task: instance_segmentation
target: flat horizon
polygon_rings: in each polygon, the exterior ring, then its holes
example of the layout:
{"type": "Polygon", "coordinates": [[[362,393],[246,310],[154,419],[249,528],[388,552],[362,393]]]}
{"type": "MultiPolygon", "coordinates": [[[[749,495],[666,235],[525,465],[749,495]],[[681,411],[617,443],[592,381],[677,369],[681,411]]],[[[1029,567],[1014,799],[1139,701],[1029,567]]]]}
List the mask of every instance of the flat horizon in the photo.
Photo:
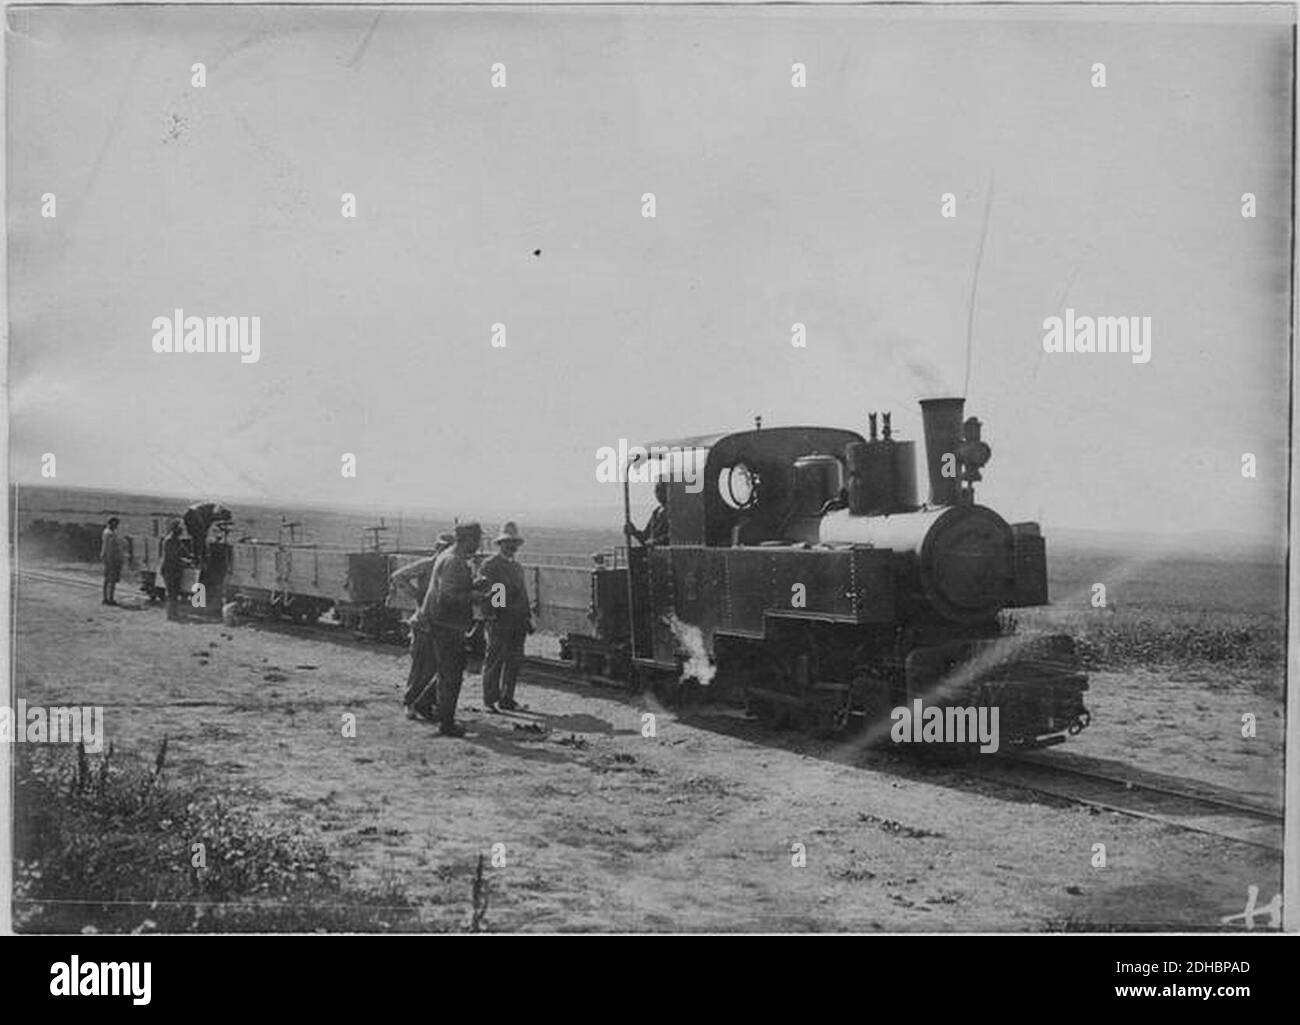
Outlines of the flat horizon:
{"type": "MultiPolygon", "coordinates": [[[[266,509],[305,510],[389,519],[394,516],[429,521],[469,516],[491,521],[493,517],[522,519],[537,528],[581,528],[618,530],[622,512],[621,503],[607,508],[583,506],[521,506],[512,510],[478,509],[468,505],[458,510],[443,506],[381,508],[374,505],[291,498],[279,501],[256,496],[222,495],[189,496],[159,491],[133,491],[95,486],[79,486],[10,482],[10,506],[14,508],[14,491],[68,492],[112,498],[185,502],[186,506],[203,498],[234,506],[253,506],[266,509]]],[[[1225,555],[1240,555],[1243,549],[1252,550],[1255,556],[1270,559],[1287,554],[1289,539],[1245,532],[1208,529],[1189,531],[1124,531],[1051,523],[1043,525],[1048,535],[1077,547],[1096,548],[1108,542],[1158,549],[1161,553],[1200,554],[1213,560],[1215,552],[1200,550],[1213,541],[1225,546],[1225,555]],[[1199,552],[1189,550],[1194,545],[1199,552]]],[[[125,512],[108,508],[97,512],[125,512]]],[[[86,510],[83,515],[92,515],[95,510],[86,510]]]]}

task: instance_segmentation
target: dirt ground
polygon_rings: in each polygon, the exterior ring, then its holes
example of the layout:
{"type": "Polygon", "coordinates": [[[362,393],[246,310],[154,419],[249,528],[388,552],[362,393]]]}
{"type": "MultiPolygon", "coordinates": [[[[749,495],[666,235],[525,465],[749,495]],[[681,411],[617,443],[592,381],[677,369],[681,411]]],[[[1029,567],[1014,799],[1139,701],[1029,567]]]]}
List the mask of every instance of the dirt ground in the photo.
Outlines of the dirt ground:
{"type": "MultiPolygon", "coordinates": [[[[409,659],[403,650],[261,626],[166,622],[160,608],[103,608],[96,593],[23,577],[16,591],[16,694],[31,703],[104,705],[107,740],[151,758],[165,734],[175,770],[321,840],[364,881],[399,880],[432,924],[463,920],[476,857],[503,843],[505,864],[490,868],[488,924],[497,931],[777,931],[1042,930],[1048,928],[1204,929],[1243,909],[1249,884],[1259,886],[1261,904],[1280,889],[1280,857],[1266,850],[978,782],[956,770],[762,727],[720,707],[697,708],[679,716],[620,693],[523,677],[518,694],[530,711],[499,717],[482,712],[478,676],[467,676],[460,707],[468,738],[446,739],[403,716],[399,701],[409,659]],[[1106,844],[1106,867],[1091,866],[1097,843],[1106,844]],[[343,736],[344,714],[356,715],[356,737],[343,736]],[[655,737],[642,736],[646,712],[655,714],[655,737]]],[[[1281,703],[1262,682],[1103,673],[1093,679],[1094,726],[1067,746],[1071,752],[1199,779],[1280,802],[1281,703]],[[1239,737],[1241,712],[1259,711],[1260,737],[1254,745],[1239,737]]]]}

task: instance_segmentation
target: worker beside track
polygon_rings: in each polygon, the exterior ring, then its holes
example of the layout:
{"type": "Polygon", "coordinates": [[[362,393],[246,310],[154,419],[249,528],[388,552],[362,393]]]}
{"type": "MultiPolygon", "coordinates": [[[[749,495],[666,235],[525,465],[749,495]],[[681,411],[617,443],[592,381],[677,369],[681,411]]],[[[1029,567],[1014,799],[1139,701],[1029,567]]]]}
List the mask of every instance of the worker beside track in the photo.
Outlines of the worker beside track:
{"type": "Polygon", "coordinates": [[[415,600],[416,610],[408,621],[411,634],[411,663],[403,702],[408,718],[416,718],[418,714],[413,707],[414,702],[435,677],[437,672],[437,661],[431,623],[422,615],[433,567],[440,555],[455,542],[454,534],[445,532],[439,535],[432,554],[394,571],[390,578],[390,596],[394,598],[403,590],[415,600]]]}
{"type": "Polygon", "coordinates": [[[483,596],[476,593],[470,557],[481,547],[482,531],[478,523],[457,524],[454,533],[455,543],[435,560],[428,589],[419,613],[431,624],[438,677],[417,697],[412,706],[421,717],[438,721],[441,735],[459,737],[464,735],[464,728],[453,721],[467,660],[465,635],[473,620],[473,602],[483,596]]]}

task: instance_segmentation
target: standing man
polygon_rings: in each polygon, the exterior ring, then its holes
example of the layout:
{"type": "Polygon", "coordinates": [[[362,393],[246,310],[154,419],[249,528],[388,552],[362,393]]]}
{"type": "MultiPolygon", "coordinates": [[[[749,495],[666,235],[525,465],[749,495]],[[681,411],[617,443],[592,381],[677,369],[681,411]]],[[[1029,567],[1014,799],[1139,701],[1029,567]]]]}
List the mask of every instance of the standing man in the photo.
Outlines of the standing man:
{"type": "Polygon", "coordinates": [[[454,534],[444,533],[438,537],[431,556],[420,559],[395,571],[390,577],[391,599],[396,599],[401,592],[409,595],[415,601],[416,611],[408,621],[411,634],[411,662],[403,704],[409,719],[419,716],[412,704],[436,676],[437,666],[431,624],[421,615],[433,567],[439,555],[454,543],[454,534]]]}
{"type": "Polygon", "coordinates": [[[519,707],[514,699],[517,675],[523,655],[525,635],[532,632],[531,611],[523,567],[515,559],[522,542],[516,523],[507,521],[495,541],[499,551],[482,563],[475,588],[484,594],[483,606],[487,627],[487,646],[483,674],[483,701],[487,711],[496,713],[498,708],[515,711],[519,707]]]}
{"type": "Polygon", "coordinates": [[[438,556],[434,564],[428,589],[420,608],[420,615],[430,623],[438,677],[422,691],[412,705],[416,713],[427,719],[437,719],[443,736],[462,737],[465,731],[454,719],[466,664],[465,635],[472,623],[475,594],[473,572],[469,559],[480,548],[482,533],[479,523],[468,523],[455,526],[453,546],[438,556]]]}
{"type": "Polygon", "coordinates": [[[101,605],[116,606],[115,595],[115,586],[120,579],[124,556],[124,546],[117,530],[120,520],[116,517],[110,517],[101,536],[101,549],[100,556],[103,566],[103,584],[101,605]]]}
{"type": "Polygon", "coordinates": [[[182,526],[179,520],[173,520],[161,547],[162,555],[160,568],[166,589],[166,614],[169,621],[179,620],[179,603],[182,580],[183,559],[182,552],[182,526]]]}
{"type": "Polygon", "coordinates": [[[195,562],[201,576],[207,564],[207,539],[209,530],[214,523],[229,522],[233,517],[229,510],[217,503],[207,502],[192,504],[184,513],[184,525],[193,540],[193,553],[195,562]]]}

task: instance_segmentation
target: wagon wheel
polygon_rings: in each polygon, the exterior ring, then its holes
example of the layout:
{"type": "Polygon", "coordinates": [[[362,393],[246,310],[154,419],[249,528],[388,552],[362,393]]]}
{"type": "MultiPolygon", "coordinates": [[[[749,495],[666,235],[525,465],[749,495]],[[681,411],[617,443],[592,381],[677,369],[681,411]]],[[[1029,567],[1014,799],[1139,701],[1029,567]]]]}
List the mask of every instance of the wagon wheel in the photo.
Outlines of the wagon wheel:
{"type": "Polygon", "coordinates": [[[625,681],[627,692],[635,697],[643,693],[645,686],[645,681],[640,671],[628,661],[620,657],[611,664],[612,669],[611,678],[625,681]]]}

